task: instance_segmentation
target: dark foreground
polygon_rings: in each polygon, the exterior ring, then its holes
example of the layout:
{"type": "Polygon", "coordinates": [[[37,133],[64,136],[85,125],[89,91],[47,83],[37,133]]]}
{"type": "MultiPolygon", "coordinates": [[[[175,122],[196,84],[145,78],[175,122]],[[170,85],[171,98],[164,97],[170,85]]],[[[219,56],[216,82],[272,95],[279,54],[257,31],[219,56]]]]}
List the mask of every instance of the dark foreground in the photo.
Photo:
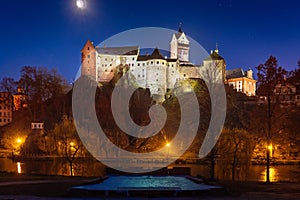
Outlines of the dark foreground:
{"type": "Polygon", "coordinates": [[[117,194],[106,197],[103,195],[98,196],[82,194],[74,194],[70,189],[75,186],[98,182],[100,178],[70,177],[30,175],[31,176],[12,174],[0,174],[0,199],[97,199],[101,198],[106,199],[148,199],[149,197],[159,199],[212,199],[210,200],[219,199],[296,199],[300,199],[300,183],[273,183],[269,184],[258,182],[223,182],[217,183],[225,188],[223,191],[180,195],[176,197],[166,195],[162,196],[158,194],[152,195],[148,194],[131,197],[127,197],[123,195],[117,194]]]}

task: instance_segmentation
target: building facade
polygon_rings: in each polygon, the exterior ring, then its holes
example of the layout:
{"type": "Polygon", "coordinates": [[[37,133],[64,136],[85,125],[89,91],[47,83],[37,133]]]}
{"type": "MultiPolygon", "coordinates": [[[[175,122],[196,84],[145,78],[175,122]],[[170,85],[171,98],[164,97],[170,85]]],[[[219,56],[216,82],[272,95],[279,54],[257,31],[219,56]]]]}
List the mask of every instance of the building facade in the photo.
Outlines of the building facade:
{"type": "Polygon", "coordinates": [[[0,92],[0,126],[3,126],[11,122],[12,122],[12,118],[13,112],[12,114],[13,106],[13,102],[12,95],[8,92],[0,92]]]}
{"type": "MultiPolygon", "coordinates": [[[[189,59],[190,43],[187,37],[180,27],[177,33],[173,34],[170,43],[170,57],[164,57],[158,49],[154,49],[151,55],[141,55],[140,50],[138,46],[110,47],[103,47],[95,46],[89,39],[86,43],[81,51],[81,74],[89,76],[99,82],[108,82],[112,80],[117,70],[121,68],[125,68],[129,70],[138,87],[146,88],[150,89],[151,94],[154,95],[164,96],[169,89],[173,89],[179,81],[189,78],[197,79],[201,77],[201,69],[206,68],[211,68],[216,66],[220,73],[224,82],[228,80],[226,76],[226,63],[223,57],[220,57],[218,47],[216,50],[212,51],[209,57],[203,61],[202,65],[196,65],[190,62],[189,59]]],[[[247,89],[242,89],[241,92],[246,92],[250,95],[255,95],[255,89],[252,88],[250,93],[247,89]]],[[[246,81],[243,80],[243,86],[247,87],[246,81]]],[[[251,80],[251,85],[254,80],[251,80]]],[[[253,86],[255,88],[255,82],[253,86]]]]}
{"type": "Polygon", "coordinates": [[[281,106],[286,106],[295,105],[300,106],[300,84],[293,82],[288,82],[285,80],[280,83],[276,84],[274,89],[275,99],[276,97],[279,101],[281,106]]]}
{"type": "Polygon", "coordinates": [[[256,90],[256,80],[254,80],[253,75],[253,71],[250,69],[245,72],[244,73],[243,69],[240,68],[238,69],[227,70],[226,73],[226,79],[225,83],[226,83],[234,88],[237,92],[241,92],[247,95],[248,96],[255,96],[256,90]]]}
{"type": "Polygon", "coordinates": [[[27,103],[27,96],[22,88],[17,88],[17,94],[16,92],[13,96],[13,100],[14,106],[13,110],[16,111],[21,110],[19,109],[24,108],[28,106],[27,103]]]}

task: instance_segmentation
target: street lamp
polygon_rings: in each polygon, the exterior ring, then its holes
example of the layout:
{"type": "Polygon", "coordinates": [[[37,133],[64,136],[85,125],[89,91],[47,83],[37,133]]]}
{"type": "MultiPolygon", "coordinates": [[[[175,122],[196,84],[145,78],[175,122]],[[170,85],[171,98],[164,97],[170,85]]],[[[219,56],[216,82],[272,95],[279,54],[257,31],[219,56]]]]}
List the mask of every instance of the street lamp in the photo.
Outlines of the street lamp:
{"type": "Polygon", "coordinates": [[[166,144],[166,147],[170,147],[170,143],[168,141],[166,144]]]}
{"type": "Polygon", "coordinates": [[[169,142],[166,142],[167,152],[167,162],[169,159],[169,152],[170,146],[171,146],[169,142]]]}

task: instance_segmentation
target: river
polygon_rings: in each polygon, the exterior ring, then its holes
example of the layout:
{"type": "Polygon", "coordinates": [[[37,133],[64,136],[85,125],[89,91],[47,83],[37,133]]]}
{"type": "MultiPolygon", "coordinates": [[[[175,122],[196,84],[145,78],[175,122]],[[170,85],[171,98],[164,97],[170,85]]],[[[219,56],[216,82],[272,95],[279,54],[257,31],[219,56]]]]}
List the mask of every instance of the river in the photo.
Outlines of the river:
{"type": "MultiPolygon", "coordinates": [[[[18,162],[14,162],[10,159],[6,158],[0,158],[0,172],[7,172],[29,174],[61,175],[68,176],[70,175],[69,164],[65,161],[61,160],[47,161],[27,161],[23,163],[18,162]]],[[[275,166],[271,166],[270,173],[271,181],[274,182],[282,181],[299,182],[300,180],[300,165],[277,165],[275,166]]],[[[77,163],[75,162],[73,166],[74,176],[104,176],[106,172],[105,166],[100,163],[93,160],[77,163]]],[[[265,166],[261,165],[250,165],[246,172],[241,170],[237,169],[236,174],[236,180],[261,181],[265,181],[266,177],[265,172],[265,166]]],[[[173,167],[190,167],[191,171],[191,175],[195,176],[199,175],[209,177],[210,173],[210,168],[208,165],[190,164],[185,164],[183,165],[173,165],[173,167]]],[[[226,172],[231,170],[223,170],[222,166],[216,165],[215,169],[216,179],[230,179],[226,172]]]]}

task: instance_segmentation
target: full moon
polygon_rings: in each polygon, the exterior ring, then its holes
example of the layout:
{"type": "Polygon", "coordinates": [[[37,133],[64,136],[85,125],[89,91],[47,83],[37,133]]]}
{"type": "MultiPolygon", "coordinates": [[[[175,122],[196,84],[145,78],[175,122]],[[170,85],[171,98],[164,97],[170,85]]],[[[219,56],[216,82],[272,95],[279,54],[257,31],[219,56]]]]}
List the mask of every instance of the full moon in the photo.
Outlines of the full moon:
{"type": "Polygon", "coordinates": [[[86,3],[85,0],[76,0],[76,6],[80,9],[84,9],[86,7],[86,3]]]}

